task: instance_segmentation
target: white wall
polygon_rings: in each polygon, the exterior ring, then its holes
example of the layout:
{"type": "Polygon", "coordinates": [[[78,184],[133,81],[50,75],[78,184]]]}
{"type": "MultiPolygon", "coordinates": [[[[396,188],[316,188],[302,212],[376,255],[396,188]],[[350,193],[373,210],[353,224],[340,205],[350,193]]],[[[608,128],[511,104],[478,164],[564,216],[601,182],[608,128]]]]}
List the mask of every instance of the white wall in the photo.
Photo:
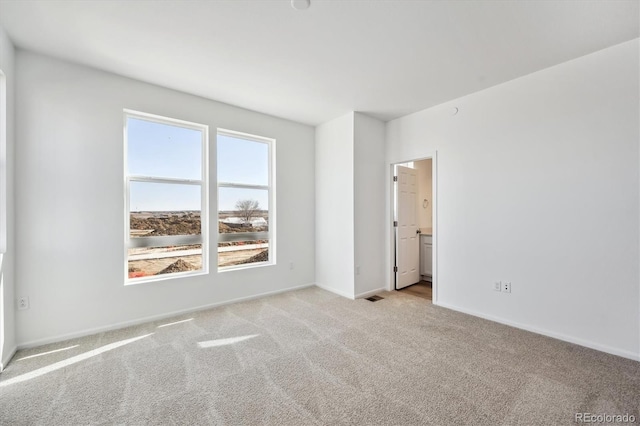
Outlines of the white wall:
{"type": "MultiPolygon", "coordinates": [[[[19,293],[31,297],[31,308],[17,313],[18,344],[31,345],[147,318],[310,284],[314,282],[314,128],[307,126],[30,53],[19,51],[17,57],[18,86],[17,113],[16,192],[17,232],[20,236],[16,263],[19,293]],[[127,286],[123,286],[124,236],[123,155],[123,107],[209,125],[212,143],[217,127],[275,138],[277,142],[277,265],[220,273],[213,267],[209,275],[127,286]],[[290,271],[289,262],[294,262],[294,269],[290,271]]],[[[215,151],[210,149],[210,210],[212,215],[216,212],[215,151]]],[[[212,249],[210,264],[215,265],[215,253],[212,249]]]]}
{"type": "Polygon", "coordinates": [[[354,118],[354,226],[356,274],[355,279],[355,297],[367,296],[386,287],[384,278],[385,250],[385,167],[385,124],[381,121],[356,112],[354,118]]]}
{"type": "MultiPolygon", "coordinates": [[[[5,198],[3,202],[7,205],[6,228],[7,232],[6,243],[6,252],[0,255],[0,298],[3,302],[0,335],[0,371],[9,361],[16,349],[15,322],[15,285],[14,262],[16,247],[15,243],[14,210],[14,156],[15,148],[14,111],[15,87],[14,48],[10,40],[2,28],[0,26],[0,69],[5,74],[6,88],[5,100],[6,116],[6,124],[4,136],[6,143],[6,151],[0,157],[0,161],[5,163],[4,175],[0,176],[0,185],[5,185],[5,198]]],[[[0,109],[4,108],[0,104],[0,109]]]]}
{"type": "Polygon", "coordinates": [[[438,304],[479,315],[627,357],[640,359],[639,217],[639,43],[637,39],[387,123],[387,163],[423,157],[437,149],[438,154],[437,247],[438,304]],[[495,280],[512,281],[512,294],[495,292],[491,289],[495,280]],[[454,105],[461,110],[456,116],[451,114],[454,105]]]}
{"type": "Polygon", "coordinates": [[[346,297],[353,298],[355,294],[354,279],[355,270],[354,265],[354,112],[345,115],[316,127],[315,160],[316,206],[316,221],[315,225],[316,241],[316,285],[346,297]]]}

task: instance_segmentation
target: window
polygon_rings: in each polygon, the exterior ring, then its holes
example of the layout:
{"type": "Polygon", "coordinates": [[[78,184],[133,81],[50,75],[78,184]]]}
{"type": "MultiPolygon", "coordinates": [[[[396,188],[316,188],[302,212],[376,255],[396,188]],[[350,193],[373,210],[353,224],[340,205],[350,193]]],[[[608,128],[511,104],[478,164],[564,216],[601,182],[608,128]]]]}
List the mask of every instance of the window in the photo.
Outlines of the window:
{"type": "Polygon", "coordinates": [[[7,109],[6,78],[4,74],[0,69],[0,373],[4,367],[2,357],[4,350],[5,334],[4,311],[4,285],[2,267],[7,247],[7,238],[6,234],[7,228],[7,220],[6,216],[7,210],[6,196],[7,186],[7,175],[6,171],[7,163],[6,154],[7,122],[7,109]]]}
{"type": "Polygon", "coordinates": [[[0,253],[5,253],[7,248],[7,159],[6,155],[7,133],[7,101],[6,78],[4,73],[0,70],[0,253]]]}
{"type": "Polygon", "coordinates": [[[207,254],[208,246],[207,222],[208,191],[207,154],[208,126],[125,110],[125,135],[126,251],[127,284],[207,272],[207,254]]]}
{"type": "Polygon", "coordinates": [[[236,269],[249,266],[275,264],[275,206],[273,170],[274,166],[273,151],[276,140],[231,131],[219,130],[217,137],[218,213],[218,270],[236,269]]]}

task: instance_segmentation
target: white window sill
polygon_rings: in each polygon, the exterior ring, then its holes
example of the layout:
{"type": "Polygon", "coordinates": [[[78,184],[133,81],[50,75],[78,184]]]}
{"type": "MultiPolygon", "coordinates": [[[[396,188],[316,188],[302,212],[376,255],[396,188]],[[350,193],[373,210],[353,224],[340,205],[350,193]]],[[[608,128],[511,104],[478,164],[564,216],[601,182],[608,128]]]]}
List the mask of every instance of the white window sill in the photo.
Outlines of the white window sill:
{"type": "Polygon", "coordinates": [[[127,286],[164,281],[195,276],[207,275],[209,271],[201,270],[197,270],[199,271],[179,272],[170,274],[156,275],[145,277],[126,279],[124,285],[127,286]]]}
{"type": "Polygon", "coordinates": [[[265,262],[258,262],[250,264],[237,265],[231,266],[222,267],[218,267],[218,273],[219,273],[249,269],[265,267],[271,266],[275,266],[276,264],[275,262],[267,261],[265,262]]]}

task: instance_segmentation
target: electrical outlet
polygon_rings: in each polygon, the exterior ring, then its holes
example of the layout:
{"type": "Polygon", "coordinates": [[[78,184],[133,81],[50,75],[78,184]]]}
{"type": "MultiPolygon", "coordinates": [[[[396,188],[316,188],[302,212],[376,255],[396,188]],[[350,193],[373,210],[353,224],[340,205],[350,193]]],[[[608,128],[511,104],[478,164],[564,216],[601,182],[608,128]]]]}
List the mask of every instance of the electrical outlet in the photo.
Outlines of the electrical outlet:
{"type": "Polygon", "coordinates": [[[19,297],[17,301],[17,306],[18,310],[24,310],[29,309],[29,298],[27,297],[19,297]]]}
{"type": "Polygon", "coordinates": [[[500,281],[496,281],[494,284],[494,290],[499,292],[502,291],[502,283],[500,281]]]}
{"type": "Polygon", "coordinates": [[[289,269],[292,270],[294,269],[294,262],[290,262],[289,265],[289,269]]]}
{"type": "Polygon", "coordinates": [[[511,282],[503,282],[502,291],[504,292],[511,293],[511,282]]]}

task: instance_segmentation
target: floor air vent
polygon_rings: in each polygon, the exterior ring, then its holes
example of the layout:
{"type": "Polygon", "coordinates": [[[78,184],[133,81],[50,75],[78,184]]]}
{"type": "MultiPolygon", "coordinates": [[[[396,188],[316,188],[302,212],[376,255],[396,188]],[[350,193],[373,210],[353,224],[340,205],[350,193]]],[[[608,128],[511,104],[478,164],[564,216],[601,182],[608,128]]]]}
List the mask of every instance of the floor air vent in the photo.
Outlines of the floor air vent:
{"type": "Polygon", "coordinates": [[[384,298],[380,296],[374,295],[375,296],[368,297],[365,299],[372,302],[376,302],[376,301],[384,299],[384,298]]]}

